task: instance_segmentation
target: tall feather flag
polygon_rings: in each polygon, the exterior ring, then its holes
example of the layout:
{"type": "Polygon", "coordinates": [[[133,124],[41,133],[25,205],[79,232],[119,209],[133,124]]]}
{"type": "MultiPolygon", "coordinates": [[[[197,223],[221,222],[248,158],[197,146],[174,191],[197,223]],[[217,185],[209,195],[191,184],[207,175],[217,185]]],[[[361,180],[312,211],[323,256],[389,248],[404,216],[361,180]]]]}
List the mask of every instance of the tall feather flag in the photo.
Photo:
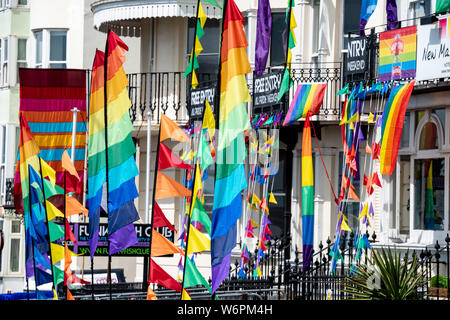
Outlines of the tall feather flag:
{"type": "Polygon", "coordinates": [[[255,75],[262,75],[266,67],[268,56],[270,49],[272,22],[271,9],[269,0],[258,0],[257,22],[257,26],[255,48],[255,75]]]}
{"type": "Polygon", "coordinates": [[[412,91],[414,87],[415,81],[413,81],[407,84],[399,84],[392,89],[390,94],[382,117],[381,135],[380,166],[380,173],[388,175],[392,174],[397,160],[398,151],[400,143],[404,120],[407,107],[412,91]]]}
{"type": "Polygon", "coordinates": [[[292,60],[292,50],[296,45],[296,40],[294,30],[297,26],[293,10],[292,9],[295,5],[294,0],[288,0],[288,3],[286,11],[287,36],[286,39],[286,63],[281,85],[280,88],[277,100],[278,103],[286,92],[292,87],[293,83],[291,78],[292,74],[291,66],[292,60]]]}
{"type": "Polygon", "coordinates": [[[90,255],[92,260],[97,248],[101,206],[103,190],[106,182],[106,166],[105,143],[104,99],[104,60],[105,56],[102,51],[96,50],[92,70],[90,99],[89,118],[88,163],[88,192],[86,197],[87,205],[89,212],[89,237],[90,255]]]}
{"type": "Polygon", "coordinates": [[[374,12],[377,5],[377,0],[362,0],[361,4],[360,19],[360,34],[361,36],[365,36],[365,30],[364,30],[367,23],[373,12],[374,12]]]}
{"type": "Polygon", "coordinates": [[[248,44],[243,28],[244,20],[242,15],[234,0],[224,1],[224,13],[220,59],[220,90],[218,143],[216,155],[216,176],[212,217],[211,242],[212,292],[216,290],[229,273],[231,250],[236,246],[236,224],[242,213],[241,193],[247,186],[246,177],[243,163],[246,155],[243,131],[251,128],[249,117],[247,111],[247,102],[251,100],[247,85],[245,75],[251,71],[246,51],[248,44]]]}

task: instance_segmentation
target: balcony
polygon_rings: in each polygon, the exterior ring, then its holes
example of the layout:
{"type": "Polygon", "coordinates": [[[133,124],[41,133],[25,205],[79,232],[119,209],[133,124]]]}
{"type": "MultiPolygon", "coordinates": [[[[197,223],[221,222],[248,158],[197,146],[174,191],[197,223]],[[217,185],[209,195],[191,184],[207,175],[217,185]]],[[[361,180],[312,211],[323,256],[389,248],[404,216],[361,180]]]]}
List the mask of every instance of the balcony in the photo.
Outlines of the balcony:
{"type": "MultiPolygon", "coordinates": [[[[186,123],[189,119],[189,112],[188,93],[186,85],[188,78],[183,79],[183,72],[151,72],[149,73],[140,73],[128,74],[129,84],[129,94],[132,104],[130,111],[131,120],[135,126],[143,125],[147,118],[147,114],[150,110],[151,121],[159,123],[160,114],[164,113],[172,119],[180,123],[186,123]]],[[[285,101],[279,105],[261,110],[249,110],[250,115],[257,113],[264,112],[282,111],[286,112],[288,108],[288,104],[293,98],[297,85],[301,83],[327,83],[327,87],[323,103],[316,120],[331,121],[335,121],[340,119],[340,98],[336,94],[342,87],[341,63],[331,63],[326,65],[316,66],[309,64],[296,64],[292,70],[293,80],[294,84],[289,93],[289,102],[285,101]]],[[[199,75],[200,86],[216,84],[216,80],[209,80],[205,77],[203,83],[199,75]]],[[[250,92],[252,95],[253,81],[249,75],[247,84],[250,92]]],[[[252,103],[248,107],[252,109],[252,103]]],[[[274,70],[268,70],[269,73],[274,70]]]]}

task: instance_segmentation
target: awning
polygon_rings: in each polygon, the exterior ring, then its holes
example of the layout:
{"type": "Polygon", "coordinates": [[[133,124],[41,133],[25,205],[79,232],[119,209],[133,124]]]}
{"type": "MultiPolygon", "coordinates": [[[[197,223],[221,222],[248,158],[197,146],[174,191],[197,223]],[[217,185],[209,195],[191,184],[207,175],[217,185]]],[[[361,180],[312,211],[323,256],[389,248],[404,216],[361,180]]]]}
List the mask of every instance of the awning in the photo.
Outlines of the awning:
{"type": "MultiPolygon", "coordinates": [[[[91,9],[93,13],[93,22],[94,26],[97,30],[105,32],[109,29],[114,30],[118,35],[139,37],[141,32],[140,27],[140,20],[146,18],[196,17],[197,0],[156,0],[152,1],[148,0],[101,0],[91,4],[91,9]]],[[[202,5],[208,18],[213,19],[221,19],[222,14],[222,10],[207,3],[203,2],[202,5]]]]}

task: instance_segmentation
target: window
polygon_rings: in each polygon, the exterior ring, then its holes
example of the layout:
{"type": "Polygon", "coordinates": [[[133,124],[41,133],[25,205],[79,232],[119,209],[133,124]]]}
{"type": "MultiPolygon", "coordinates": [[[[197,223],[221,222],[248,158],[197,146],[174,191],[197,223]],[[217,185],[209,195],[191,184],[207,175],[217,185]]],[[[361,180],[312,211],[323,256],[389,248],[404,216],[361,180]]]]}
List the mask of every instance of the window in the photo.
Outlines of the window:
{"type": "Polygon", "coordinates": [[[23,68],[27,67],[26,56],[26,51],[27,39],[18,39],[18,44],[17,42],[18,47],[17,54],[17,83],[19,83],[19,68],[23,68]]]}
{"type": "Polygon", "coordinates": [[[418,18],[422,17],[427,16],[431,14],[431,0],[412,0],[414,1],[410,1],[409,9],[408,16],[409,14],[409,19],[414,19],[410,21],[410,25],[415,25],[420,23],[420,19],[418,18]]]}
{"type": "Polygon", "coordinates": [[[18,0],[18,4],[21,5],[27,5],[27,0],[18,0]]]}
{"type": "Polygon", "coordinates": [[[313,18],[312,24],[313,22],[312,35],[312,51],[313,55],[318,53],[319,45],[319,38],[320,26],[319,22],[320,18],[320,1],[318,0],[314,0],[312,5],[313,15],[312,20],[313,18]]]}
{"type": "Polygon", "coordinates": [[[343,26],[343,49],[346,49],[348,46],[348,34],[351,33],[359,35],[360,16],[361,6],[361,0],[345,0],[344,5],[343,12],[345,13],[343,16],[344,21],[343,26]]]}
{"type": "Polygon", "coordinates": [[[2,41],[2,48],[3,48],[1,60],[1,74],[2,76],[1,81],[1,85],[6,86],[8,83],[8,66],[9,52],[8,38],[4,38],[2,41]]]}
{"type": "Polygon", "coordinates": [[[10,7],[10,0],[0,0],[0,8],[6,8],[10,7]]]}
{"type": "Polygon", "coordinates": [[[20,270],[21,245],[21,222],[18,220],[11,220],[10,246],[9,271],[12,272],[19,272],[20,270]]]}
{"type": "MultiPolygon", "coordinates": [[[[218,69],[219,49],[220,35],[219,20],[207,19],[204,28],[204,36],[199,40],[204,50],[199,54],[198,59],[199,69],[196,69],[196,73],[199,83],[210,80],[216,79],[218,69]]],[[[187,64],[189,61],[193,45],[193,39],[195,27],[195,19],[188,19],[188,31],[187,58],[187,64]]]]}
{"type": "Polygon", "coordinates": [[[272,26],[271,33],[270,56],[270,66],[281,66],[285,64],[286,60],[286,39],[287,35],[286,33],[287,29],[286,18],[286,12],[277,12],[272,14],[272,26]]]}
{"type": "Polygon", "coordinates": [[[67,30],[51,30],[45,29],[43,30],[39,30],[34,32],[35,47],[35,55],[34,60],[36,68],[67,68],[67,30]]]}

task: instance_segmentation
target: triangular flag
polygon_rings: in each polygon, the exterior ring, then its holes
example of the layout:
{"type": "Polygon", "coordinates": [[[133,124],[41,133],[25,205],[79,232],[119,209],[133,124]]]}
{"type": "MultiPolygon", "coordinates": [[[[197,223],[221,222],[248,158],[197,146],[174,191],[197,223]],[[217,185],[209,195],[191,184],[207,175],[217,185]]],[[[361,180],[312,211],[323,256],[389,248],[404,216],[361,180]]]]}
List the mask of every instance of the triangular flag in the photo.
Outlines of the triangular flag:
{"type": "Polygon", "coordinates": [[[201,201],[197,198],[194,204],[193,211],[192,209],[191,221],[193,221],[200,222],[205,228],[209,235],[211,235],[211,221],[206,211],[201,203],[201,201]]]}
{"type": "Polygon", "coordinates": [[[180,283],[179,283],[166,272],[152,259],[150,259],[150,268],[149,272],[148,283],[155,283],[160,285],[168,289],[174,290],[180,293],[182,288],[180,283]]]}
{"type": "Polygon", "coordinates": [[[210,243],[210,239],[205,235],[191,225],[190,228],[189,233],[190,231],[189,238],[189,242],[187,246],[187,255],[189,255],[195,252],[195,253],[210,249],[211,248],[210,243]]]}
{"type": "Polygon", "coordinates": [[[214,117],[211,106],[210,106],[209,102],[205,98],[205,110],[202,125],[202,129],[207,129],[209,133],[211,140],[214,136],[215,132],[215,126],[216,126],[214,117]]]}
{"type": "Polygon", "coordinates": [[[358,219],[359,219],[367,215],[368,213],[368,205],[369,204],[365,203],[358,217],[358,219]]]}
{"type": "Polygon", "coordinates": [[[58,300],[58,298],[57,293],[55,289],[53,289],[53,300],[58,300]]]}
{"type": "Polygon", "coordinates": [[[158,202],[154,202],[154,209],[153,224],[153,228],[163,227],[165,226],[172,230],[176,232],[176,230],[173,225],[169,222],[165,215],[157,203],[158,202]]]}
{"type": "Polygon", "coordinates": [[[356,194],[351,187],[349,190],[349,195],[348,193],[349,198],[351,198],[357,201],[361,201],[360,200],[356,194]]]}
{"type": "Polygon", "coordinates": [[[277,204],[277,202],[272,192],[271,192],[269,196],[269,203],[272,203],[277,204]]]}
{"type": "Polygon", "coordinates": [[[46,162],[41,158],[39,158],[41,162],[41,167],[42,177],[44,178],[48,177],[53,187],[55,187],[56,179],[56,171],[46,162]]]}
{"type": "Polygon", "coordinates": [[[70,158],[68,152],[67,154],[67,150],[64,150],[62,157],[61,164],[63,169],[67,171],[73,176],[77,177],[78,180],[80,180],[80,178],[77,171],[76,170],[71,159],[70,158]]]}
{"type": "Polygon", "coordinates": [[[157,173],[157,179],[155,195],[155,200],[173,197],[187,197],[191,196],[191,191],[176,181],[159,171],[157,173]]]}
{"type": "Polygon", "coordinates": [[[76,244],[78,244],[76,239],[73,233],[69,223],[67,219],[65,219],[65,230],[66,234],[65,236],[65,240],[69,240],[76,244]]]}
{"type": "Polygon", "coordinates": [[[161,114],[160,135],[160,142],[161,142],[169,138],[181,142],[190,142],[190,140],[184,132],[175,124],[172,120],[162,113],[161,114]]]}
{"type": "Polygon", "coordinates": [[[152,258],[153,257],[163,256],[165,255],[177,253],[184,254],[184,252],[174,244],[161,234],[153,228],[152,238],[151,253],[152,258]]]}
{"type": "Polygon", "coordinates": [[[372,112],[371,111],[368,118],[368,123],[370,124],[375,123],[374,117],[375,118],[374,114],[372,112]]]}
{"type": "Polygon", "coordinates": [[[58,239],[59,239],[64,236],[64,229],[59,225],[51,221],[48,221],[48,225],[49,231],[50,241],[53,242],[58,239]]]}
{"type": "Polygon", "coordinates": [[[154,292],[149,285],[148,288],[147,293],[146,300],[157,300],[156,294],[154,292]]]}
{"type": "MultiPolygon", "coordinates": [[[[202,186],[201,177],[200,168],[199,164],[196,164],[194,180],[194,184],[192,192],[192,196],[193,200],[191,212],[192,212],[193,208],[195,205],[196,200],[198,196],[199,191],[202,190],[202,186]]],[[[188,195],[191,196],[191,194],[188,195]]]]}
{"type": "Polygon", "coordinates": [[[184,278],[184,287],[188,288],[191,287],[199,285],[203,285],[207,288],[210,293],[211,289],[208,283],[205,279],[201,274],[195,265],[191,260],[192,259],[187,258],[186,263],[186,268],[184,278]]]}
{"type": "Polygon", "coordinates": [[[192,300],[190,296],[186,290],[187,289],[183,289],[182,294],[182,300],[192,300]]]}
{"type": "Polygon", "coordinates": [[[218,8],[222,9],[222,7],[218,4],[216,0],[201,0],[207,2],[213,5],[214,6],[218,7],[218,8]]]}
{"type": "Polygon", "coordinates": [[[64,214],[50,202],[47,199],[46,201],[47,217],[48,221],[50,221],[54,219],[56,217],[64,217],[64,214]]]}
{"type": "Polygon", "coordinates": [[[379,179],[379,177],[377,173],[378,172],[374,172],[372,176],[372,180],[373,184],[378,185],[376,186],[382,187],[381,183],[379,179]]]}
{"type": "Polygon", "coordinates": [[[200,132],[200,137],[199,146],[196,157],[201,166],[201,171],[204,172],[207,168],[210,164],[211,165],[214,161],[211,154],[211,150],[207,143],[205,136],[203,131],[200,132]]]}
{"type": "Polygon", "coordinates": [[[159,149],[158,170],[163,170],[165,169],[174,167],[189,170],[194,170],[194,168],[182,160],[175,154],[165,145],[162,143],[160,143],[159,149]]]}
{"type": "Polygon", "coordinates": [[[350,232],[352,231],[349,227],[345,221],[345,219],[343,219],[341,225],[341,230],[350,232]]]}
{"type": "Polygon", "coordinates": [[[367,144],[366,145],[366,153],[372,154],[372,150],[370,146],[367,144]]]}
{"type": "Polygon", "coordinates": [[[67,287],[67,300],[75,300],[75,299],[67,287]]]}
{"type": "Polygon", "coordinates": [[[84,213],[87,219],[88,217],[89,212],[76,198],[66,194],[65,213],[67,218],[68,217],[77,214],[84,213]]]}
{"type": "Polygon", "coordinates": [[[198,18],[200,21],[201,26],[203,29],[207,18],[206,14],[204,12],[203,8],[201,4],[201,2],[199,2],[198,13],[198,18]]]}

